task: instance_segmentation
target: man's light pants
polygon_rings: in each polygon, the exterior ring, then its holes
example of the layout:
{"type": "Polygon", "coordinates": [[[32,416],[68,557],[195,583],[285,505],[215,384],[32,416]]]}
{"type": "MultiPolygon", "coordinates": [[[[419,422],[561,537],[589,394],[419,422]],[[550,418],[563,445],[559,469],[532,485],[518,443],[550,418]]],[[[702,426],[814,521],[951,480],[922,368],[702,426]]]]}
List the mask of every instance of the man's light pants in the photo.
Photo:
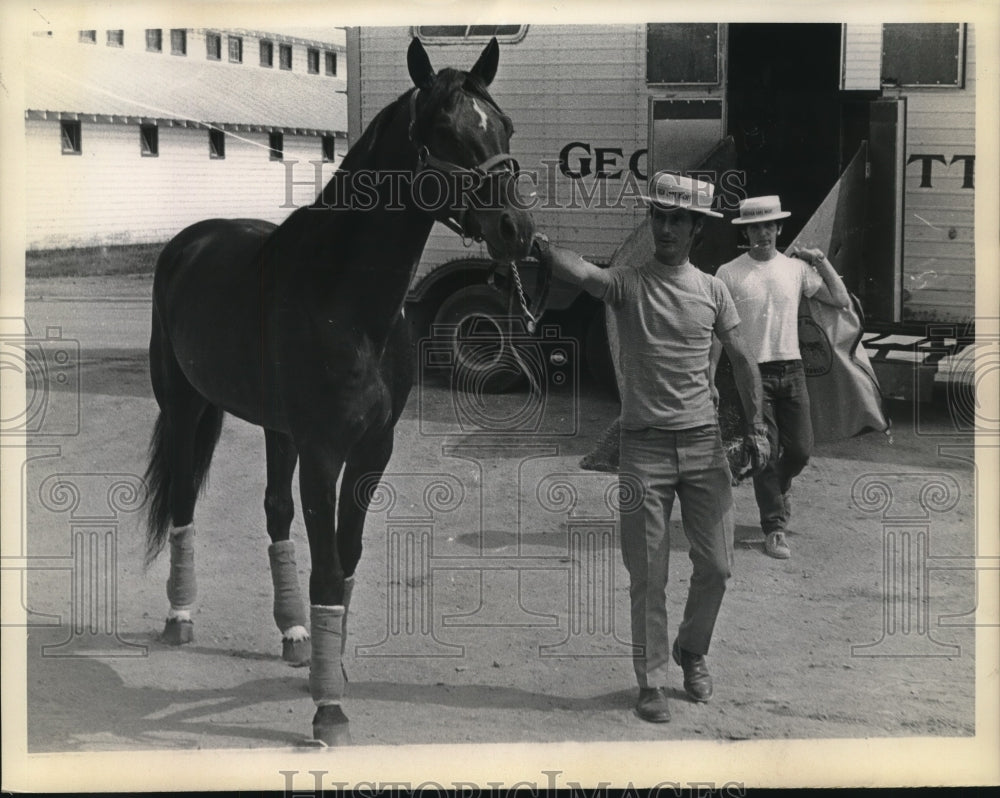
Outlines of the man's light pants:
{"type": "Polygon", "coordinates": [[[732,566],[734,521],[730,474],[717,425],[676,431],[658,429],[622,430],[620,475],[629,475],[643,486],[641,501],[623,503],[620,516],[622,554],[630,579],[632,643],[638,647],[633,660],[639,687],[665,687],[670,650],[665,594],[669,561],[669,522],[675,495],[679,499],[684,531],[688,537],[693,568],[684,615],[678,631],[680,647],[693,653],[706,655],[732,566]]]}

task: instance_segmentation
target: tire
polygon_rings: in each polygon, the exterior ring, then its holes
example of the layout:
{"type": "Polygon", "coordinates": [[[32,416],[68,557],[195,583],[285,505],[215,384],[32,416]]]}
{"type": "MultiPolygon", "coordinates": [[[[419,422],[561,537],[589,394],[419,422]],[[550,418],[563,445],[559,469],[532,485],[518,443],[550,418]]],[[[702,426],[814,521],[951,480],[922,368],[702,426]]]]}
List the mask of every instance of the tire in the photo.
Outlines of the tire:
{"type": "Polygon", "coordinates": [[[617,380],[610,350],[604,313],[604,307],[602,304],[587,322],[584,345],[586,363],[589,376],[601,387],[617,396],[618,390],[617,380]]]}
{"type": "Polygon", "coordinates": [[[510,323],[504,295],[487,285],[474,285],[462,288],[449,295],[441,304],[434,318],[432,330],[436,362],[445,364],[451,386],[469,392],[499,393],[511,390],[525,382],[525,375],[511,350],[510,323]]]}

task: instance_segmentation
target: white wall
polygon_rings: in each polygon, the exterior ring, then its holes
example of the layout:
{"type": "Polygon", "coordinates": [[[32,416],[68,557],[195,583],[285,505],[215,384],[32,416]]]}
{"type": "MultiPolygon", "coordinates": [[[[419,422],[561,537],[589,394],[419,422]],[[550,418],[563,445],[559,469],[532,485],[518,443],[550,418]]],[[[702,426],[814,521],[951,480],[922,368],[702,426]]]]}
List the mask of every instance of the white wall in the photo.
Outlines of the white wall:
{"type": "MultiPolygon", "coordinates": [[[[268,134],[226,132],[226,158],[210,159],[207,130],[159,126],[159,157],[141,157],[138,126],[82,121],[82,155],[62,155],[59,121],[28,120],[26,124],[27,144],[27,240],[29,249],[156,242],[167,240],[186,225],[210,217],[254,217],[280,222],[291,212],[287,195],[288,170],[285,163],[269,160],[268,134]]],[[[301,162],[292,167],[291,179],[309,184],[291,187],[291,205],[305,205],[315,198],[315,168],[306,161],[322,159],[320,137],[284,135],[285,160],[301,162]]],[[[322,183],[329,179],[337,163],[329,163],[322,165],[322,183]]],[[[337,139],[337,162],[346,150],[346,139],[337,139]]]]}
{"type": "MultiPolygon", "coordinates": [[[[280,34],[243,32],[220,29],[207,30],[186,28],[186,57],[203,61],[207,59],[207,33],[212,32],[221,35],[221,57],[218,63],[229,64],[228,47],[228,37],[232,35],[241,38],[243,43],[243,54],[242,65],[260,67],[260,40],[265,39],[274,43],[274,66],[266,70],[279,70],[278,44],[290,44],[292,48],[292,72],[308,73],[307,49],[318,49],[320,53],[320,74],[325,75],[325,52],[337,52],[336,77],[343,78],[346,73],[344,58],[344,47],[335,43],[312,42],[306,43],[280,34]]],[[[124,28],[124,44],[120,49],[137,52],[153,52],[146,49],[145,28],[124,28]]],[[[171,47],[171,28],[161,28],[161,54],[173,57],[171,47]]],[[[96,43],[85,46],[107,47],[107,28],[96,30],[96,43]]]]}

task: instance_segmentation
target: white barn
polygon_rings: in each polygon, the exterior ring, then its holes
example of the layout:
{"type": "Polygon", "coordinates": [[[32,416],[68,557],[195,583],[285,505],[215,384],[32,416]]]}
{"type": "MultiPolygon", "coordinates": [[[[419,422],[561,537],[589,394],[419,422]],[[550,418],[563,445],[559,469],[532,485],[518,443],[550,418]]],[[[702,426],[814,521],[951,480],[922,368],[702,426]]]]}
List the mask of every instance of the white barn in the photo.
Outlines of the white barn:
{"type": "Polygon", "coordinates": [[[157,242],[166,240],[189,223],[214,216],[263,218],[280,223],[295,207],[310,203],[347,151],[347,129],[345,48],[341,44],[250,30],[127,29],[47,32],[33,36],[27,52],[25,117],[28,176],[25,201],[28,249],[40,249],[157,242]]]}

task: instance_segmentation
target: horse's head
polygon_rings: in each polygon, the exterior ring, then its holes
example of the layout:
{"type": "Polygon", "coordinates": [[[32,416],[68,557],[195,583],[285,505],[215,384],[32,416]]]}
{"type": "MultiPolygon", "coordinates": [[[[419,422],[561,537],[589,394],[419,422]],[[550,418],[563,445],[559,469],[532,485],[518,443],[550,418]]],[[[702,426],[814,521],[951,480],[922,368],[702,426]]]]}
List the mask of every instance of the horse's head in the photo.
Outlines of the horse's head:
{"type": "Polygon", "coordinates": [[[436,74],[420,41],[414,37],[408,51],[409,72],[417,90],[410,94],[410,138],[417,148],[419,173],[414,182],[416,196],[434,216],[465,236],[486,242],[492,258],[507,261],[528,256],[534,233],[533,221],[517,191],[517,164],[509,154],[509,140],[513,130],[509,119],[489,95],[487,88],[496,74],[500,48],[493,38],[469,73],[447,68],[436,74]]]}

